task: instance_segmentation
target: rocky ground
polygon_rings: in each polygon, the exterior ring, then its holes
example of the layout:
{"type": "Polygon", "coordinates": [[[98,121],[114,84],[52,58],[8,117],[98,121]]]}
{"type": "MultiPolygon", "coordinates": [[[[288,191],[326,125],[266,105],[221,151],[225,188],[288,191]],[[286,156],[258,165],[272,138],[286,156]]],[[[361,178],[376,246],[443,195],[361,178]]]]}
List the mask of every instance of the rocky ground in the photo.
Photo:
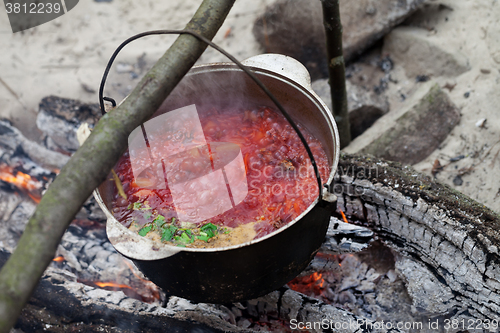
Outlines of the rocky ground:
{"type": "MultiPolygon", "coordinates": [[[[459,110],[460,120],[443,142],[428,156],[413,166],[418,170],[430,174],[496,211],[500,211],[500,182],[496,175],[500,162],[498,158],[500,147],[498,108],[500,100],[500,31],[497,23],[500,17],[500,3],[496,1],[431,1],[407,22],[407,26],[398,27],[384,38],[382,53],[391,56],[395,64],[387,92],[392,113],[408,107],[409,96],[416,95],[430,83],[418,81],[428,80],[437,85],[449,96],[450,100],[459,110]],[[442,167],[434,168],[437,159],[442,167]]],[[[428,131],[424,136],[433,136],[434,132],[428,131]]]]}

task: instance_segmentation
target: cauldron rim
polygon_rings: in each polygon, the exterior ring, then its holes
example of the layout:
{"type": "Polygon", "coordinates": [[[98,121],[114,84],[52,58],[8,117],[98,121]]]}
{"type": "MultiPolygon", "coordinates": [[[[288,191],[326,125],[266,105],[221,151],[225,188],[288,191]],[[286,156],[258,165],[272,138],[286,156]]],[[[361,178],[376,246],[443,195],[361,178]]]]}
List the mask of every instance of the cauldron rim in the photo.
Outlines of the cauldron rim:
{"type": "MultiPolygon", "coordinates": [[[[101,196],[98,188],[94,192],[94,196],[107,217],[107,233],[111,243],[119,252],[130,259],[152,261],[166,258],[180,252],[216,252],[229,251],[263,242],[286,230],[296,224],[320,203],[319,196],[296,218],[282,227],[263,237],[239,244],[229,246],[213,248],[197,248],[181,247],[157,242],[140,236],[122,225],[110,212],[101,196]],[[137,243],[141,243],[139,251],[118,245],[124,240],[117,240],[119,237],[137,243]],[[120,237],[121,233],[125,237],[120,237]]],[[[313,103],[318,105],[320,111],[331,121],[335,145],[329,178],[322,184],[329,185],[333,180],[339,160],[339,135],[332,115],[327,106],[311,88],[310,77],[308,71],[301,63],[290,57],[272,54],[263,54],[242,62],[257,74],[265,75],[284,82],[298,90],[308,97],[313,103]],[[275,64],[275,68],[262,68],[262,63],[275,64]],[[285,62],[288,68],[281,68],[280,59],[285,62]],[[287,72],[279,73],[279,69],[287,72]]],[[[235,71],[244,72],[232,63],[211,63],[194,66],[186,76],[190,76],[219,71],[235,71]]],[[[327,191],[323,188],[323,193],[328,195],[327,191]]]]}

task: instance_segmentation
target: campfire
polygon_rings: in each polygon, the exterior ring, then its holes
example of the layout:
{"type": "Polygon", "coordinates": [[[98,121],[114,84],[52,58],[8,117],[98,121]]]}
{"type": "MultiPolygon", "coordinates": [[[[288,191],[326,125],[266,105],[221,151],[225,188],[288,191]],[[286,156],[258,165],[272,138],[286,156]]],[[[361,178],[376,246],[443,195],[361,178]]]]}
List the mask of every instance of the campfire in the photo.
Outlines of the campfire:
{"type": "MultiPolygon", "coordinates": [[[[55,172],[47,171],[38,173],[38,178],[25,172],[30,169],[41,171],[42,167],[33,168],[33,162],[27,160],[25,155],[23,164],[20,159],[15,157],[16,164],[12,165],[7,164],[4,160],[0,166],[1,193],[17,201],[18,208],[23,203],[39,203],[44,189],[48,186],[55,176],[55,172]]],[[[116,274],[117,281],[123,279],[130,284],[124,284],[113,281],[100,281],[100,276],[92,276],[84,274],[77,280],[84,284],[107,290],[120,290],[130,297],[146,302],[152,303],[160,301],[160,294],[158,288],[140,275],[134,266],[125,259],[126,258],[121,259],[120,267],[124,273],[116,274]]],[[[70,232],[101,234],[100,235],[104,242],[104,219],[96,207],[90,214],[83,212],[77,218],[70,227],[70,232]],[[92,217],[92,213],[100,215],[99,218],[92,217]]],[[[81,271],[85,265],[83,257],[77,258],[75,253],[68,252],[62,244],[60,248],[60,254],[53,259],[53,266],[77,273],[81,271]]],[[[3,215],[4,222],[14,218],[27,218],[31,212],[21,216],[15,215],[16,207],[11,216],[3,215]]],[[[19,235],[14,235],[15,240],[19,235]]],[[[20,220],[20,224],[26,221],[20,220]]],[[[88,205],[96,205],[91,203],[88,205]]]]}
{"type": "MultiPolygon", "coordinates": [[[[311,1],[267,0],[254,2],[236,2],[235,10],[226,19],[226,35],[214,38],[241,59],[261,51],[287,54],[302,61],[317,78],[324,78],[331,64],[353,61],[346,70],[350,117],[354,137],[370,126],[371,134],[382,134],[377,141],[366,132],[360,139],[372,147],[351,147],[350,152],[378,156],[342,155],[333,184],[327,184],[338,199],[324,242],[305,269],[285,285],[273,286],[266,295],[233,303],[216,304],[198,303],[163,292],[110,245],[105,224],[106,217],[91,197],[82,207],[71,224],[64,218],[65,238],[43,259],[44,265],[55,255],[45,274],[27,274],[40,282],[11,332],[116,332],[252,332],[256,331],[299,332],[497,332],[500,313],[500,255],[499,216],[487,207],[498,210],[500,191],[492,173],[499,156],[495,117],[500,49],[496,24],[498,1],[420,1],[370,1],[366,4],[342,1],[344,57],[324,60],[324,29],[311,1]],[[387,160],[413,165],[431,177],[387,160]],[[453,184],[456,192],[437,180],[453,184]],[[254,45],[251,28],[260,45],[254,45]]],[[[72,10],[74,20],[55,20],[45,26],[53,38],[45,40],[42,26],[12,39],[5,53],[4,75],[0,78],[4,114],[30,128],[37,97],[54,91],[85,100],[96,94],[92,76],[117,39],[102,33],[107,30],[128,31],[115,25],[135,23],[135,30],[149,29],[153,22],[161,22],[167,12],[175,13],[174,27],[193,14],[193,5],[190,1],[130,8],[130,2],[117,2],[113,10],[104,12],[97,0],[80,19],[72,10]],[[84,47],[89,39],[99,47],[84,47]],[[68,40],[67,31],[76,32],[68,40]],[[99,24],[88,24],[89,18],[99,24]]],[[[0,268],[13,251],[39,201],[57,175],[78,147],[75,134],[80,123],[96,124],[99,107],[50,96],[41,102],[37,126],[45,133],[38,142],[31,141],[7,121],[0,122],[0,268]]],[[[149,87],[138,82],[162,47],[133,48],[110,73],[117,74],[104,93],[118,100],[130,93],[130,87],[149,87]]],[[[314,82],[328,91],[322,99],[328,104],[330,89],[327,78],[314,82]]],[[[221,59],[207,51],[199,61],[212,62],[221,59]]],[[[9,275],[2,282],[20,281],[9,275]]]]}
{"type": "MultiPolygon", "coordinates": [[[[108,297],[121,293],[125,298],[138,301],[155,306],[162,306],[167,309],[175,304],[186,302],[174,297],[169,298],[161,290],[148,280],[126,259],[118,255],[106,239],[104,227],[105,218],[98,208],[93,199],[90,199],[70,227],[60,246],[57,254],[49,271],[66,274],[72,277],[68,280],[104,292],[109,292],[108,297]]],[[[3,185],[0,189],[7,195],[16,199],[17,205],[30,202],[30,210],[21,216],[14,214],[2,217],[10,224],[19,224],[18,231],[21,227],[38,202],[44,189],[50,184],[56,173],[51,170],[46,170],[40,166],[32,167],[35,163],[29,160],[29,156],[19,155],[12,151],[9,159],[1,161],[0,176],[3,185]],[[28,173],[30,169],[39,171],[36,176],[28,173]],[[21,156],[23,163],[19,162],[21,156]]],[[[259,308],[266,302],[254,303],[248,301],[226,311],[223,319],[232,324],[247,328],[264,328],[279,327],[286,328],[289,321],[277,313],[270,313],[259,308]]],[[[296,291],[320,299],[325,297],[327,283],[321,276],[328,273],[314,272],[308,279],[310,287],[305,286],[307,278],[300,277],[289,283],[290,290],[286,292],[296,291]]],[[[317,255],[323,261],[338,261],[338,257],[321,253],[317,255]]],[[[19,233],[11,235],[13,245],[19,236],[19,233]]],[[[220,311],[221,306],[213,306],[220,311]]]]}

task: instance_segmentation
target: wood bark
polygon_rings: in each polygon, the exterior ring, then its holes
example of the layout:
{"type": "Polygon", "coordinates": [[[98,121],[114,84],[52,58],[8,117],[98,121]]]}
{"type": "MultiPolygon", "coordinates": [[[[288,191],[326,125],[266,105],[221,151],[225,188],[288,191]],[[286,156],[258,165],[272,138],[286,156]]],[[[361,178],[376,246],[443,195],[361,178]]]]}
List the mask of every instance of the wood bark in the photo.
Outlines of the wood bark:
{"type": "MultiPolygon", "coordinates": [[[[440,290],[440,299],[428,300],[423,290],[413,291],[414,303],[424,303],[429,308],[455,318],[497,319],[500,315],[500,258],[498,250],[500,246],[500,218],[498,214],[455,190],[413,170],[412,168],[370,157],[346,155],[342,154],[336,178],[335,192],[339,198],[338,208],[354,219],[360,221],[375,230],[377,234],[397,251],[406,255],[418,264],[412,264],[417,274],[420,269],[430,272],[435,287],[440,290]]],[[[409,267],[399,269],[403,271],[409,267]]]]}
{"type": "MultiPolygon", "coordinates": [[[[205,50],[206,44],[189,35],[181,35],[139,83],[123,104],[104,116],[97,125],[92,134],[61,171],[42,199],[21,238],[17,248],[0,273],[0,332],[8,332],[13,324],[45,269],[51,261],[65,229],[93,190],[103,181],[126,147],[127,138],[131,131],[150,117],[205,50]]],[[[235,0],[204,0],[186,28],[211,40],[222,24],[235,0]]]]}
{"type": "Polygon", "coordinates": [[[332,102],[332,110],[338,127],[340,140],[340,147],[342,148],[348,145],[351,141],[351,136],[347,100],[345,76],[345,64],[343,55],[342,38],[342,26],[340,18],[339,0],[321,0],[322,4],[324,23],[326,38],[327,60],[329,73],[329,82],[331,90],[332,102]]]}

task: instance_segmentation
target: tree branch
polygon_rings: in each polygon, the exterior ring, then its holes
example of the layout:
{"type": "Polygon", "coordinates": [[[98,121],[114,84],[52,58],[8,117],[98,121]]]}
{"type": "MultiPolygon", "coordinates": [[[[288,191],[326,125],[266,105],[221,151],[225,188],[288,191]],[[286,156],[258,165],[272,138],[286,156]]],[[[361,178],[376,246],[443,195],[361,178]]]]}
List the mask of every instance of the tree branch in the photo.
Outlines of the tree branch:
{"type": "MultiPolygon", "coordinates": [[[[0,272],[0,332],[9,332],[46,268],[50,264],[63,233],[82,205],[96,187],[102,183],[127,146],[128,134],[151,116],[206,49],[206,44],[189,35],[181,35],[139,83],[123,104],[101,118],[91,135],[84,144],[73,156],[46,192],[26,228],[15,251],[0,272]]],[[[204,0],[186,28],[211,40],[222,24],[235,0],[204,0]]]]}
{"type": "Polygon", "coordinates": [[[326,37],[327,57],[329,73],[329,83],[331,88],[332,104],[332,110],[338,127],[340,140],[340,147],[342,148],[348,145],[351,141],[351,137],[347,102],[345,76],[345,65],[343,56],[342,37],[342,26],[340,18],[339,4],[339,0],[321,0],[323,9],[324,24],[326,37]]]}

